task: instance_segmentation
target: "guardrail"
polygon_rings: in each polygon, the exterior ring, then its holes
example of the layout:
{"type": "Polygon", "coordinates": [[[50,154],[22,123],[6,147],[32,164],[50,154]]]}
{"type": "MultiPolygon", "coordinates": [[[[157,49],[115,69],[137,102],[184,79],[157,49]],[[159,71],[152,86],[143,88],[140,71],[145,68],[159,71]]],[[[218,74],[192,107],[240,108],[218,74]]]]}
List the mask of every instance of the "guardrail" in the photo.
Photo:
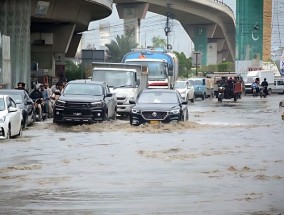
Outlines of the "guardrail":
{"type": "Polygon", "coordinates": [[[232,9],[226,4],[222,1],[224,0],[211,0],[215,2],[223,5],[229,9],[234,13],[232,9]]]}

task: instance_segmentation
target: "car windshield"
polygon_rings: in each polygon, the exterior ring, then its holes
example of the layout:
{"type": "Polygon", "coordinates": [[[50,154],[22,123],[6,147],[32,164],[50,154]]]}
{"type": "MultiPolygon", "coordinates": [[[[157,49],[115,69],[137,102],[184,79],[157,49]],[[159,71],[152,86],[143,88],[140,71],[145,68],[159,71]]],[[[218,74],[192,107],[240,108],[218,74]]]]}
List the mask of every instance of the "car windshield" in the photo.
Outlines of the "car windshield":
{"type": "Polygon", "coordinates": [[[5,106],[4,99],[2,98],[0,98],[0,111],[1,111],[5,110],[5,106]]]}
{"type": "Polygon", "coordinates": [[[158,104],[177,104],[178,102],[178,98],[176,94],[177,93],[165,92],[144,92],[146,93],[142,93],[139,98],[137,103],[140,104],[153,104],[151,103],[158,104]]]}
{"type": "Polygon", "coordinates": [[[3,98],[0,98],[0,111],[5,110],[5,103],[3,98]]]}
{"type": "Polygon", "coordinates": [[[189,82],[193,85],[202,85],[202,80],[189,80],[189,82]]]}
{"type": "Polygon", "coordinates": [[[149,75],[148,78],[150,81],[154,81],[163,80],[167,78],[166,64],[164,62],[160,62],[142,61],[130,61],[130,62],[135,64],[139,64],[143,66],[148,66],[149,75]]]}
{"type": "Polygon", "coordinates": [[[186,82],[176,82],[174,86],[175,89],[181,89],[186,88],[186,82]]]}
{"type": "Polygon", "coordinates": [[[92,78],[93,81],[102,81],[107,83],[109,87],[131,87],[135,86],[135,76],[134,72],[130,71],[126,72],[125,71],[121,71],[103,70],[105,71],[98,70],[94,70],[92,78]]]}
{"type": "Polygon", "coordinates": [[[69,83],[64,90],[64,95],[88,95],[99,96],[103,95],[103,92],[102,87],[100,84],[96,84],[80,83],[69,83]]]}
{"type": "Polygon", "coordinates": [[[16,104],[21,104],[23,101],[22,96],[19,94],[9,94],[10,97],[14,100],[16,104]]]}

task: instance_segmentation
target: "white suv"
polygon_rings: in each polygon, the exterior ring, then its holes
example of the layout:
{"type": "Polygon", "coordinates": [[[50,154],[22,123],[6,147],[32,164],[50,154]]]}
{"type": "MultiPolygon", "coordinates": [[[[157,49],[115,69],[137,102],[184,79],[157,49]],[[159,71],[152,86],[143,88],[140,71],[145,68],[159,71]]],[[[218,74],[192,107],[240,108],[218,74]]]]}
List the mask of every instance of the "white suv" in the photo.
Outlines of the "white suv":
{"type": "Polygon", "coordinates": [[[175,82],[174,89],[176,89],[180,93],[182,97],[185,101],[189,101],[194,102],[195,100],[194,92],[194,88],[189,81],[185,80],[180,80],[175,82]]]}

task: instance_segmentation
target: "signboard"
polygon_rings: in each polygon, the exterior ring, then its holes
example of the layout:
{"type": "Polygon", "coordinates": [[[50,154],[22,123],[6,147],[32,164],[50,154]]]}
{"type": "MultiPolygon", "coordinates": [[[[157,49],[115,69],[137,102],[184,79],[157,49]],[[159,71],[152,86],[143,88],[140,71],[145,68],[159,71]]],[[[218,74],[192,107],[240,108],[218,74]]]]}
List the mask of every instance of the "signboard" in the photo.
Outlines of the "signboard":
{"type": "Polygon", "coordinates": [[[200,66],[202,62],[202,52],[196,51],[195,50],[192,54],[192,65],[196,67],[196,66],[200,66]]]}
{"type": "Polygon", "coordinates": [[[250,66],[252,67],[248,67],[248,71],[256,71],[263,70],[263,68],[258,66],[250,66]]]}

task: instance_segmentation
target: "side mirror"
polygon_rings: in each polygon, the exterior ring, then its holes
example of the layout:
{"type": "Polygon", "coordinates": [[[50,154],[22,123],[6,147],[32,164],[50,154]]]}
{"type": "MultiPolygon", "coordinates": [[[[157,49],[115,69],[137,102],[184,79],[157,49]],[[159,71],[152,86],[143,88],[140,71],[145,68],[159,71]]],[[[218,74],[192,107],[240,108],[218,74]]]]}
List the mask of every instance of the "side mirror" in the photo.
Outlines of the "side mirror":
{"type": "Polygon", "coordinates": [[[111,93],[107,93],[105,97],[112,97],[114,95],[111,93]]]}
{"type": "Polygon", "coordinates": [[[13,107],[9,107],[8,110],[8,112],[15,112],[19,109],[14,107],[13,107]]]}
{"type": "Polygon", "coordinates": [[[133,100],[129,100],[129,104],[135,104],[137,103],[133,100]]]}

